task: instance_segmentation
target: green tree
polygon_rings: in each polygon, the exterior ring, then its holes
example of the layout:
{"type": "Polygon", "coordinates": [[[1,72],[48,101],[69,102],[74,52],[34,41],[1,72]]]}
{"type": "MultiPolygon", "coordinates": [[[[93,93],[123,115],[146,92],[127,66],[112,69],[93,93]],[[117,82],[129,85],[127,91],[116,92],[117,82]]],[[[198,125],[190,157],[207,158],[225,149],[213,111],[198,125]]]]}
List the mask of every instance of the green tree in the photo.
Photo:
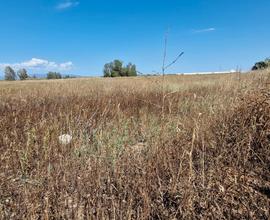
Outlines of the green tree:
{"type": "Polygon", "coordinates": [[[26,69],[23,68],[23,69],[18,70],[17,74],[20,80],[26,80],[28,77],[29,79],[29,77],[27,73],[26,69]]]}
{"type": "Polygon", "coordinates": [[[126,68],[126,76],[137,76],[136,65],[134,65],[131,63],[129,63],[126,68]]]}
{"type": "Polygon", "coordinates": [[[62,75],[60,73],[54,72],[50,72],[48,73],[47,74],[47,79],[62,79],[62,75]]]}
{"type": "Polygon", "coordinates": [[[5,80],[13,81],[16,80],[16,74],[14,70],[9,66],[7,66],[4,71],[5,75],[5,80]]]}
{"type": "Polygon", "coordinates": [[[103,71],[104,77],[115,77],[122,76],[123,74],[123,66],[122,68],[123,64],[122,61],[118,60],[114,60],[113,62],[105,64],[104,66],[104,70],[103,71]]]}
{"type": "Polygon", "coordinates": [[[64,79],[66,79],[77,78],[75,76],[71,75],[66,75],[61,77],[64,79]]]}
{"type": "Polygon", "coordinates": [[[111,77],[112,65],[112,63],[108,63],[104,65],[104,71],[103,69],[104,77],[111,77]]]}
{"type": "Polygon", "coordinates": [[[122,76],[120,77],[127,76],[137,76],[136,66],[131,63],[130,62],[127,66],[123,66],[123,62],[119,60],[114,60],[113,62],[105,64],[104,67],[103,71],[104,77],[117,77],[122,76]]]}
{"type": "Polygon", "coordinates": [[[264,61],[262,61],[255,63],[255,64],[252,68],[253,72],[255,70],[262,70],[270,67],[270,59],[269,58],[264,61]]]}

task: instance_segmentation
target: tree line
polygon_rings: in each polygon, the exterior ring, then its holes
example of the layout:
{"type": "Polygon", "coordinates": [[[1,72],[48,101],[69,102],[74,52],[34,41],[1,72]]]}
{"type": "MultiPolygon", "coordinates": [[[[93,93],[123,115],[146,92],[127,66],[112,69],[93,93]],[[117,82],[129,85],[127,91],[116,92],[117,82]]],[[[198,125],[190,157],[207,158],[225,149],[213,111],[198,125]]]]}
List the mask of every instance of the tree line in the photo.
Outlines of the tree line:
{"type": "MultiPolygon", "coordinates": [[[[137,76],[137,74],[136,65],[129,63],[126,65],[121,61],[119,60],[115,60],[113,61],[104,65],[103,74],[104,77],[133,77],[137,76]]],[[[6,66],[4,72],[4,76],[5,80],[12,81],[17,80],[15,79],[23,80],[32,79],[36,78],[35,75],[31,77],[30,76],[25,68],[21,68],[16,73],[15,70],[10,66],[6,66]]],[[[48,71],[46,78],[49,79],[60,79],[73,78],[72,76],[68,75],[64,75],[64,77],[61,73],[57,72],[54,72],[50,71],[49,73],[48,71]]]]}
{"type": "Polygon", "coordinates": [[[16,80],[17,76],[18,76],[20,80],[27,80],[25,79],[29,78],[29,76],[26,70],[26,69],[23,68],[18,70],[16,75],[16,72],[9,66],[7,66],[4,71],[5,76],[5,80],[7,80],[11,81],[16,80]]]}
{"type": "MultiPolygon", "coordinates": [[[[4,72],[4,76],[5,80],[10,81],[14,81],[18,78],[20,80],[35,79],[36,77],[35,75],[31,77],[30,76],[25,68],[19,69],[16,73],[15,71],[12,67],[8,66],[6,66],[4,72]]],[[[49,79],[62,79],[73,78],[73,76],[68,75],[64,75],[64,77],[61,73],[57,72],[50,72],[52,71],[48,72],[46,78],[49,79]]]]}
{"type": "MultiPolygon", "coordinates": [[[[137,76],[137,72],[136,65],[129,63],[125,66],[123,62],[119,60],[115,60],[113,61],[105,64],[103,70],[103,76],[106,77],[133,77],[137,76]]],[[[7,80],[12,81],[17,79],[18,78],[21,80],[26,80],[32,78],[36,78],[35,76],[31,77],[29,75],[26,69],[24,68],[18,70],[17,73],[9,66],[7,66],[4,71],[4,76],[6,81],[7,80]]],[[[253,71],[258,70],[267,69],[265,68],[270,68],[270,58],[268,58],[263,61],[257,62],[256,62],[252,68],[253,71]]],[[[48,71],[46,78],[49,79],[59,79],[72,78],[72,76],[68,75],[63,76],[58,72],[54,72],[50,71],[49,73],[48,71]]]]}

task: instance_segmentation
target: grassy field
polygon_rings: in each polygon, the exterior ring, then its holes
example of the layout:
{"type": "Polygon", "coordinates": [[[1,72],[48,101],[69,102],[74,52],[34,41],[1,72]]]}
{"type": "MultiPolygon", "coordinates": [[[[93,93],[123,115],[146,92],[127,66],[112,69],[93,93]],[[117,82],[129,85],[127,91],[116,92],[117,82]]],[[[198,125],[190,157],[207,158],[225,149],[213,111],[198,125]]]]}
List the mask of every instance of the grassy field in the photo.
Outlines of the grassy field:
{"type": "Polygon", "coordinates": [[[175,76],[159,77],[120,78],[104,79],[99,78],[58,80],[46,81],[0,82],[0,219],[270,219],[270,95],[269,91],[270,71],[241,74],[175,76]],[[64,134],[72,135],[73,139],[69,145],[60,144],[58,137],[64,134]]]}

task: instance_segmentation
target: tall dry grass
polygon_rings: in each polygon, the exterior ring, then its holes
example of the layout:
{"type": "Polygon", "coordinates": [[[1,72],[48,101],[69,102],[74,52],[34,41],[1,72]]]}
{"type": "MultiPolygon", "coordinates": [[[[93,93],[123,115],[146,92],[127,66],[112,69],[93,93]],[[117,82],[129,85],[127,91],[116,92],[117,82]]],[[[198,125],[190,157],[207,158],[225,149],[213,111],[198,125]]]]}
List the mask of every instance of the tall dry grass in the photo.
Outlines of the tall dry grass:
{"type": "Polygon", "coordinates": [[[236,74],[193,76],[167,76],[162,86],[163,78],[155,77],[123,78],[115,79],[77,79],[48,81],[0,82],[0,219],[7,219],[237,219],[268,219],[270,203],[269,195],[270,141],[270,114],[269,71],[244,74],[236,74]],[[73,141],[68,145],[59,144],[58,137],[63,134],[73,135],[73,141]],[[163,97],[163,85],[167,89],[163,97]]]}

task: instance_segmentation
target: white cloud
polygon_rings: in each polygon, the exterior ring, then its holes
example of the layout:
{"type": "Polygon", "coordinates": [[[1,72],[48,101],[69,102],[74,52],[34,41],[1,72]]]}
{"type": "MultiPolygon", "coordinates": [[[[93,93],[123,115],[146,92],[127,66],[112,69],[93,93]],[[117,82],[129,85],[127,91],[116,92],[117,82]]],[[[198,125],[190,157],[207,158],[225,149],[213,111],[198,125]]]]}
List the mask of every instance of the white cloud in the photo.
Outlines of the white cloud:
{"type": "Polygon", "coordinates": [[[71,61],[62,63],[58,63],[42,59],[34,58],[30,59],[32,60],[22,62],[20,63],[12,63],[14,64],[6,63],[0,63],[0,69],[4,69],[6,66],[10,66],[16,70],[21,69],[19,68],[33,69],[38,70],[57,71],[64,71],[71,70],[73,67],[74,66],[72,62],[71,61]]]}
{"type": "Polygon", "coordinates": [[[210,32],[216,31],[216,28],[210,27],[212,28],[200,29],[192,31],[195,33],[199,33],[210,32]]]}
{"type": "Polygon", "coordinates": [[[79,5],[79,1],[67,0],[66,1],[59,3],[56,7],[57,10],[64,10],[70,8],[75,7],[79,5]]]}

